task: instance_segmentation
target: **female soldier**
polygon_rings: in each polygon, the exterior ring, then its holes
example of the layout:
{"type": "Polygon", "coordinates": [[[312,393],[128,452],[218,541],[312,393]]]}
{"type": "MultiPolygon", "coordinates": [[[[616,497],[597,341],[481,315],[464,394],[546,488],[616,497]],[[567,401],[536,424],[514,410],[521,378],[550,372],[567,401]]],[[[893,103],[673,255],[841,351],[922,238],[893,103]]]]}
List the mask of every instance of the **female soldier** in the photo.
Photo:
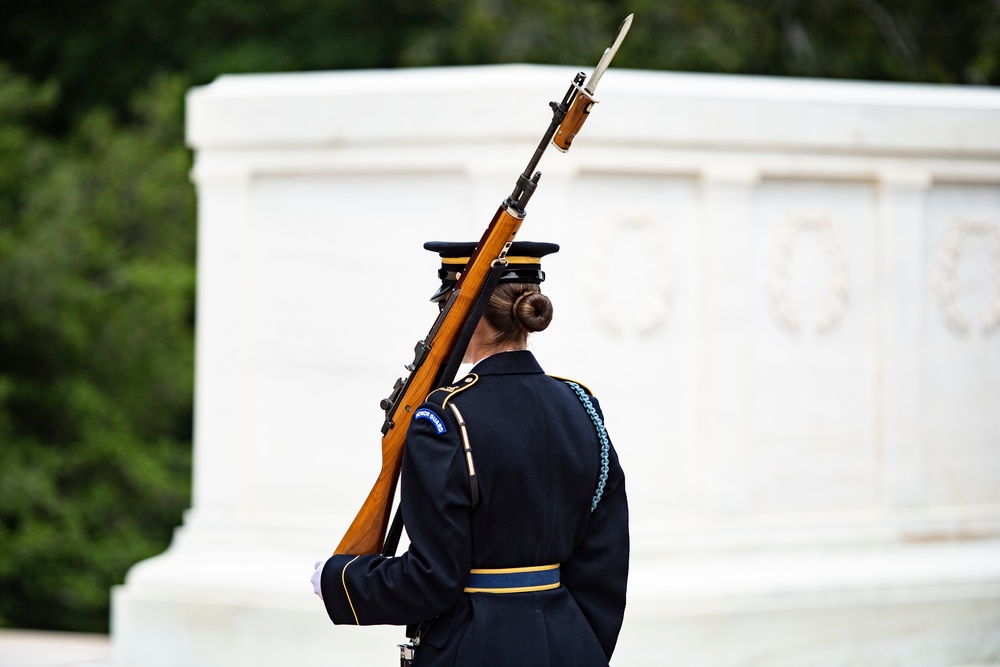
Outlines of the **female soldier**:
{"type": "MultiPolygon", "coordinates": [[[[402,514],[411,545],[400,557],[336,555],[318,566],[312,582],[336,624],[407,624],[417,646],[414,665],[537,666],[607,666],[616,643],[624,614],[629,546],[624,475],[604,429],[597,400],[578,384],[545,375],[526,345],[528,333],[544,330],[552,319],[553,305],[538,287],[544,278],[539,258],[558,249],[558,245],[516,242],[509,251],[507,267],[468,346],[464,361],[475,364],[471,373],[453,385],[434,391],[415,413],[408,430],[401,471],[402,514]]],[[[425,247],[442,255],[441,287],[431,300],[444,300],[473,251],[475,243],[427,243],[425,247]]]]}

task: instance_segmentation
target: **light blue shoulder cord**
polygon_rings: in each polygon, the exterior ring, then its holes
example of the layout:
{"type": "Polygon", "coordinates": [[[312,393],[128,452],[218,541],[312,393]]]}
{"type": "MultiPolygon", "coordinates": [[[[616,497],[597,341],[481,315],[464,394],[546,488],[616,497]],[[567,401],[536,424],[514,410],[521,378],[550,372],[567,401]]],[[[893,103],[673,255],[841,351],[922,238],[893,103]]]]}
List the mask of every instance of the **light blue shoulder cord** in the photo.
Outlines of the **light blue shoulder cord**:
{"type": "Polygon", "coordinates": [[[609,467],[609,453],[610,445],[608,435],[601,419],[585,391],[576,383],[569,381],[565,381],[575,392],[589,415],[595,426],[601,445],[601,472],[595,494],[592,500],[591,513],[595,510],[603,494],[608,477],[609,467]]]}

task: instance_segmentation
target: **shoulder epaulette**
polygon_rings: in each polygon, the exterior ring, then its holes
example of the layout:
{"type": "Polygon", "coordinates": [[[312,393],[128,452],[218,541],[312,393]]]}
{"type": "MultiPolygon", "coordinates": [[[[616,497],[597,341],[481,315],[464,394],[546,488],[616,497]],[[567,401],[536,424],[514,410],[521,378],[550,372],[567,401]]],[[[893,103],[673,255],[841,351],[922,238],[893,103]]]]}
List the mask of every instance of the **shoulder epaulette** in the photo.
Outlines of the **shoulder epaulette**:
{"type": "Polygon", "coordinates": [[[583,388],[589,396],[594,396],[594,392],[588,387],[582,383],[571,379],[559,376],[553,375],[548,376],[563,382],[572,383],[576,384],[583,388]]]}
{"type": "Polygon", "coordinates": [[[427,397],[425,401],[439,403],[442,407],[446,407],[448,401],[457,394],[473,386],[478,381],[479,377],[476,373],[471,373],[460,380],[451,385],[442,387],[432,391],[427,397]]]}

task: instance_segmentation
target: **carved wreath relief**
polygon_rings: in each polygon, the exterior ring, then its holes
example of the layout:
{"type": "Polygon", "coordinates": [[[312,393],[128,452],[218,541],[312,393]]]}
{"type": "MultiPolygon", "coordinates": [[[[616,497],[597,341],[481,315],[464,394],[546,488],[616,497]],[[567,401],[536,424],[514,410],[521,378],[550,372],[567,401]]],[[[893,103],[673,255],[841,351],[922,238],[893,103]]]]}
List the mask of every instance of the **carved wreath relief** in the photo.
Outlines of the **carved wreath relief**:
{"type": "Polygon", "coordinates": [[[598,322],[612,333],[621,334],[629,331],[644,335],[652,333],[665,324],[673,300],[674,286],[667,258],[665,234],[652,215],[638,214],[620,217],[598,228],[592,240],[591,251],[591,266],[589,290],[598,322]],[[627,258],[617,257],[618,262],[625,261],[632,271],[640,273],[646,280],[617,280],[613,277],[621,273],[623,266],[612,267],[615,256],[614,250],[623,246],[632,252],[627,258]]]}
{"type": "Polygon", "coordinates": [[[816,314],[811,323],[811,328],[822,333],[832,330],[842,317],[848,300],[848,278],[843,250],[833,224],[827,216],[792,215],[781,227],[778,236],[768,278],[768,290],[779,321],[788,330],[798,333],[804,326],[801,314],[796,310],[788,296],[790,281],[789,270],[795,246],[796,237],[801,234],[811,233],[820,235],[825,249],[826,261],[826,290],[819,302],[816,314]]]}
{"type": "Polygon", "coordinates": [[[957,272],[962,260],[962,249],[967,239],[977,239],[988,245],[993,268],[993,288],[991,302],[980,319],[980,329],[984,335],[989,335],[1000,329],[1000,225],[988,218],[960,217],[949,229],[945,235],[938,258],[936,282],[938,300],[945,323],[956,333],[963,336],[969,335],[973,327],[968,317],[959,306],[956,291],[957,272]]]}

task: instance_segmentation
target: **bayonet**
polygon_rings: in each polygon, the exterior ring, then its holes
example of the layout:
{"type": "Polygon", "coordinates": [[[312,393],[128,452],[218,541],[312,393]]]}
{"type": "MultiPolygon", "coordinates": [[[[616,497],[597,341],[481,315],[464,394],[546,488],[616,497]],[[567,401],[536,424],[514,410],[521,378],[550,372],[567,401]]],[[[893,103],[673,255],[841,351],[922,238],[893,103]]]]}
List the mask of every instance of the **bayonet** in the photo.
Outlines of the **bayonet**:
{"type": "MultiPolygon", "coordinates": [[[[582,126],[596,102],[594,95],[598,84],[624,39],[630,27],[634,14],[630,14],[622,23],[616,38],[613,42],[604,52],[589,79],[582,87],[578,83],[570,92],[571,98],[568,110],[552,140],[557,149],[563,152],[568,150],[574,138],[582,126]]],[[[581,79],[584,73],[580,72],[576,78],[581,79]]]]}
{"type": "Polygon", "coordinates": [[[593,96],[600,80],[624,39],[630,27],[634,15],[630,14],[622,23],[617,36],[613,43],[606,49],[584,87],[591,97],[593,96]]]}

